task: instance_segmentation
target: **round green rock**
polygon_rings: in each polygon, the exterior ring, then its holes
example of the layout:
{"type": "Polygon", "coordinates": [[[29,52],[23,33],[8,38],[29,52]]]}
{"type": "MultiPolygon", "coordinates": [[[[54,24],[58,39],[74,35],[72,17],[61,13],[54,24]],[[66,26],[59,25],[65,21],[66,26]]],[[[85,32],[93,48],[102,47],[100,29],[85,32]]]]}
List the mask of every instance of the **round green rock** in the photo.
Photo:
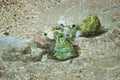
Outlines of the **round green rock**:
{"type": "Polygon", "coordinates": [[[95,14],[90,14],[90,15],[85,18],[87,19],[84,19],[81,25],[82,29],[81,27],[81,32],[83,36],[88,36],[95,35],[97,33],[101,26],[100,21],[97,15],[95,14]]]}

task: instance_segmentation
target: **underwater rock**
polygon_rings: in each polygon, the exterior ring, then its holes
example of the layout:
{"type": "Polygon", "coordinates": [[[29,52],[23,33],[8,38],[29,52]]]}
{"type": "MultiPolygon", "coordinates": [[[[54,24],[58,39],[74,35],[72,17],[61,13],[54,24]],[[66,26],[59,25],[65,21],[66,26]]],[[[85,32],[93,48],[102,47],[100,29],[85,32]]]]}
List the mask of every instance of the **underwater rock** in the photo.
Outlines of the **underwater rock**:
{"type": "Polygon", "coordinates": [[[78,55],[77,49],[76,51],[72,44],[67,38],[63,37],[63,35],[57,31],[55,31],[56,41],[53,54],[52,53],[52,58],[55,59],[61,60],[65,60],[79,56],[78,55]]]}
{"type": "Polygon", "coordinates": [[[0,51],[1,51],[0,55],[3,61],[15,61],[19,60],[24,61],[38,61],[39,60],[40,62],[41,59],[42,54],[43,56],[42,49],[40,48],[38,48],[36,44],[35,45],[32,41],[26,42],[28,41],[18,39],[14,37],[1,37],[0,40],[0,51]]]}
{"type": "MultiPolygon", "coordinates": [[[[34,43],[33,46],[32,44],[30,49],[31,51],[27,54],[23,54],[23,53],[18,56],[19,60],[27,62],[40,61],[42,57],[43,54],[42,49],[38,48],[34,43]]],[[[27,49],[27,51],[28,51],[28,50],[27,49]]]]}
{"type": "Polygon", "coordinates": [[[34,38],[34,43],[39,47],[43,48],[47,48],[49,43],[48,44],[48,40],[47,37],[42,33],[37,34],[34,38]]]}
{"type": "Polygon", "coordinates": [[[34,38],[34,42],[37,46],[38,47],[42,49],[44,54],[51,53],[53,51],[54,41],[53,41],[46,37],[43,33],[41,33],[37,34],[34,38]]]}
{"type": "Polygon", "coordinates": [[[90,15],[85,18],[87,19],[84,19],[81,25],[82,29],[81,27],[81,32],[83,36],[88,36],[95,35],[100,28],[101,26],[100,21],[97,15],[95,14],[90,14],[90,15]]]}

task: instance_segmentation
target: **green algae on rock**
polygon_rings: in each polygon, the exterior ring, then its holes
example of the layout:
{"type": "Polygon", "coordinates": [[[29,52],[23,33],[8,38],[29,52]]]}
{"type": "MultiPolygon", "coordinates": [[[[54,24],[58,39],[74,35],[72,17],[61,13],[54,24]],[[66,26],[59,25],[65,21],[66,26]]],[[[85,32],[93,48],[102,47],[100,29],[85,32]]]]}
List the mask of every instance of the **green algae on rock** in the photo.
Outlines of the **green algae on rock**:
{"type": "Polygon", "coordinates": [[[95,14],[90,14],[90,15],[85,18],[87,19],[84,19],[81,25],[82,29],[81,27],[81,32],[83,36],[88,36],[95,35],[100,28],[101,26],[100,21],[97,15],[95,14]]]}
{"type": "Polygon", "coordinates": [[[56,41],[53,54],[52,53],[52,58],[60,60],[65,60],[79,56],[78,55],[78,54],[77,50],[74,49],[76,48],[74,48],[72,43],[66,38],[61,35],[62,34],[57,31],[55,31],[56,41]]]}

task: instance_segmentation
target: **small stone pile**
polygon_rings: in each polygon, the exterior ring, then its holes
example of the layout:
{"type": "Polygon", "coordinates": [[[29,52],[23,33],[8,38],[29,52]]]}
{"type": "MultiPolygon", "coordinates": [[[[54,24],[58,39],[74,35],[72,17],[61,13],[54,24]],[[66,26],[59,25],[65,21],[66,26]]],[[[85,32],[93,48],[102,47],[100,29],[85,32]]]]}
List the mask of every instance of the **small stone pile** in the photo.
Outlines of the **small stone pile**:
{"type": "Polygon", "coordinates": [[[55,43],[53,51],[52,56],[53,59],[64,60],[71,59],[69,58],[77,57],[78,55],[78,53],[76,49],[75,50],[73,43],[72,45],[72,40],[73,42],[74,38],[82,36],[84,37],[88,37],[93,36],[97,34],[98,34],[99,31],[101,26],[100,21],[96,14],[90,14],[90,15],[85,18],[87,19],[84,19],[81,25],[73,24],[72,25],[60,24],[61,25],[51,27],[44,32],[44,33],[47,37],[49,39],[54,41],[55,43]]]}

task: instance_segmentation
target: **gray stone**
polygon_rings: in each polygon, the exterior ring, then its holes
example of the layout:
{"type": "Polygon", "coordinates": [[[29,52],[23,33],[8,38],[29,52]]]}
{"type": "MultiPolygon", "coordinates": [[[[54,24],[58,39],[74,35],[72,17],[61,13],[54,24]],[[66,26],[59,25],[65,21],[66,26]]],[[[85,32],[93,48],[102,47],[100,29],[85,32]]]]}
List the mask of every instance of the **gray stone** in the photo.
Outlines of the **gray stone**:
{"type": "Polygon", "coordinates": [[[26,61],[40,61],[42,56],[42,49],[41,49],[36,46],[37,45],[32,42],[33,41],[29,42],[26,42],[28,41],[18,39],[14,37],[4,37],[0,38],[0,42],[1,44],[0,45],[1,49],[0,47],[1,54],[0,52],[1,58],[1,60],[6,61],[15,61],[19,60],[26,61]]]}

